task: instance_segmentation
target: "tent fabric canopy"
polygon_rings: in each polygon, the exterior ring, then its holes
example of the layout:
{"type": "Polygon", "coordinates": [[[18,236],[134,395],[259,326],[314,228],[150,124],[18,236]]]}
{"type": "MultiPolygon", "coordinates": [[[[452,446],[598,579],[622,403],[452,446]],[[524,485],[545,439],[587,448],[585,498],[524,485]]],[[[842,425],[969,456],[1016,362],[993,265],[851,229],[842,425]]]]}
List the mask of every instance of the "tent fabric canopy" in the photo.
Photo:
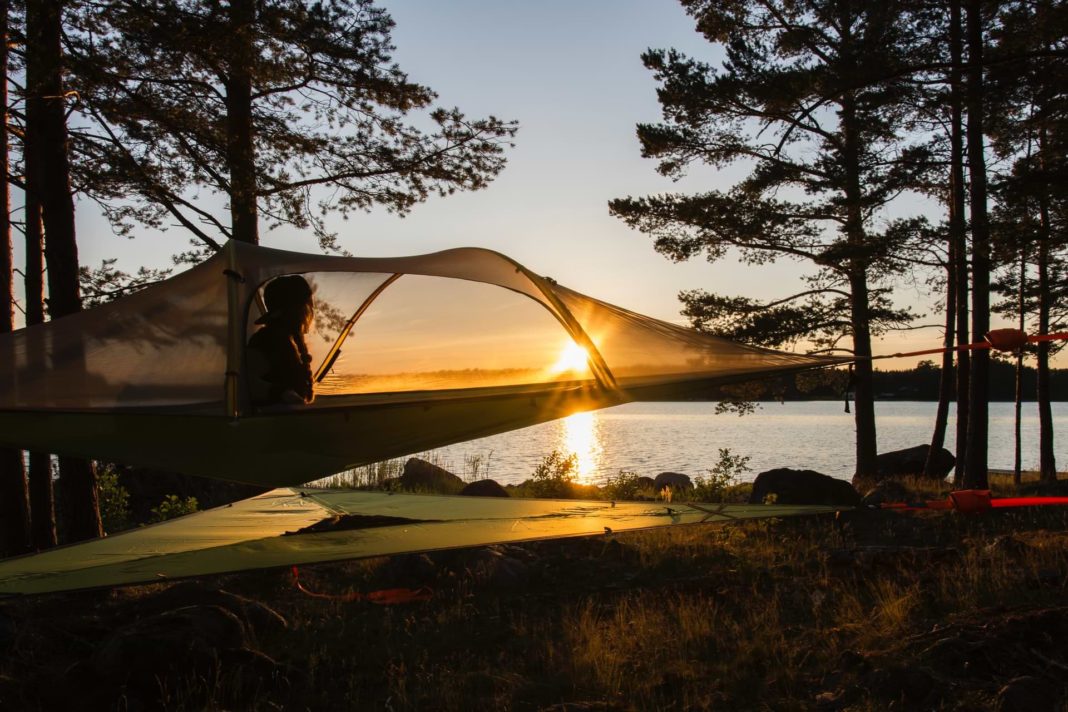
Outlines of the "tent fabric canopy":
{"type": "Polygon", "coordinates": [[[465,248],[403,258],[352,258],[287,252],[230,241],[222,251],[195,268],[109,304],[0,337],[0,444],[274,486],[296,484],[362,464],[530,425],[576,412],[635,400],[685,396],[697,387],[843,362],[741,345],[630,312],[565,288],[490,250],[465,248]],[[250,404],[244,372],[244,350],[262,312],[262,287],[274,277],[301,274],[313,287],[316,318],[307,340],[318,380],[316,401],[308,406],[254,409],[250,404]]]}

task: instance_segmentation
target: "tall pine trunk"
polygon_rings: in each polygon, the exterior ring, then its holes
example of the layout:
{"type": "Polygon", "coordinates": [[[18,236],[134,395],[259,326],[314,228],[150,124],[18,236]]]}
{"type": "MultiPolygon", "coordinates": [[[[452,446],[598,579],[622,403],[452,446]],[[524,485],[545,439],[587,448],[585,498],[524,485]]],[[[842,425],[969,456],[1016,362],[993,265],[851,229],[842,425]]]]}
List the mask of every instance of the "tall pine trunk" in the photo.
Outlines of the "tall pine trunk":
{"type": "MultiPolygon", "coordinates": [[[[1037,390],[1036,395],[1039,412],[1039,472],[1041,482],[1053,482],[1057,479],[1054,449],[1054,435],[1051,405],[1050,370],[1050,343],[1045,341],[1037,344],[1037,390]]],[[[1040,334],[1048,334],[1050,329],[1052,295],[1049,271],[1051,232],[1052,228],[1047,189],[1042,185],[1039,196],[1040,222],[1038,253],[1038,330],[1040,334]]],[[[1046,176],[1046,157],[1049,146],[1044,126],[1039,133],[1039,153],[1043,172],[1046,176]]]]}
{"type": "Polygon", "coordinates": [[[230,59],[225,87],[226,93],[227,156],[230,184],[231,231],[233,239],[254,244],[258,244],[257,186],[253,138],[251,64],[254,55],[253,44],[254,25],[256,18],[254,0],[230,0],[229,16],[231,28],[230,59]]]}
{"type": "Polygon", "coordinates": [[[852,298],[851,311],[855,361],[854,376],[854,415],[856,430],[856,474],[863,476],[873,476],[877,474],[877,437],[874,404],[873,368],[871,358],[870,315],[868,301],[868,287],[865,273],[861,273],[850,278],[852,298]]]}
{"type": "MultiPolygon", "coordinates": [[[[968,51],[967,98],[967,147],[970,183],[970,207],[972,243],[972,333],[976,339],[989,331],[990,273],[991,269],[990,242],[987,209],[987,185],[985,165],[983,107],[984,93],[983,70],[983,29],[981,0],[968,0],[966,32],[968,51]]],[[[989,385],[989,354],[987,350],[977,350],[972,357],[970,380],[970,397],[964,485],[968,489],[986,489],[988,485],[988,417],[989,385]]]]}
{"type": "MultiPolygon", "coordinates": [[[[25,195],[24,224],[25,241],[24,300],[27,327],[44,323],[44,286],[43,231],[41,222],[40,207],[33,190],[27,190],[25,195]]],[[[33,546],[37,551],[53,547],[57,544],[54,492],[51,459],[47,453],[31,452],[29,456],[29,482],[31,517],[31,534],[33,546]]],[[[30,337],[28,345],[28,358],[30,363],[40,363],[46,358],[44,344],[30,337]]],[[[27,144],[25,150],[25,161],[33,164],[32,146],[27,144]]]]}
{"type": "MultiPolygon", "coordinates": [[[[968,254],[966,228],[966,190],[964,169],[962,4],[960,0],[950,0],[950,40],[951,62],[950,93],[951,124],[950,129],[951,204],[950,213],[950,238],[953,243],[956,312],[956,334],[958,347],[969,343],[969,315],[968,254]]],[[[955,431],[955,458],[954,485],[962,485],[966,459],[971,363],[970,353],[963,349],[956,352],[956,379],[957,413],[955,431]]]]}
{"type": "MultiPolygon", "coordinates": [[[[1016,487],[1020,487],[1022,476],[1022,409],[1024,365],[1024,348],[1019,348],[1016,353],[1014,407],[1014,458],[1013,481],[1016,487]]],[[[1018,311],[1018,327],[1021,332],[1026,333],[1026,247],[1021,247],[1019,260],[1019,281],[1017,297],[1018,311]]]]}
{"type": "MultiPolygon", "coordinates": [[[[4,41],[0,48],[0,134],[0,331],[9,334],[14,328],[14,264],[10,217],[10,205],[7,115],[8,29],[9,15],[8,0],[0,0],[0,31],[4,41]]],[[[22,452],[16,449],[0,448],[0,555],[10,555],[28,551],[30,547],[29,508],[27,484],[22,452]]],[[[0,353],[0,358],[9,364],[14,364],[13,354],[0,353]]]]}
{"type": "MultiPolygon", "coordinates": [[[[48,0],[31,0],[26,4],[27,26],[27,69],[26,142],[33,145],[32,155],[35,159],[27,167],[28,186],[40,203],[45,235],[49,311],[52,319],[81,311],[73,200],[71,196],[64,94],[62,78],[62,3],[48,0]]],[[[102,536],[95,474],[91,462],[76,458],[60,457],[61,510],[68,540],[76,541],[102,536]]],[[[84,355],[73,354],[72,364],[84,355]]]]}
{"type": "Polygon", "coordinates": [[[939,382],[938,402],[936,411],[935,424],[924,469],[925,476],[932,477],[937,469],[938,455],[944,447],[950,403],[954,393],[953,350],[955,337],[956,303],[956,285],[955,272],[956,266],[955,245],[951,235],[947,238],[948,248],[946,271],[946,301],[943,345],[945,349],[942,355],[939,382]]]}
{"type": "Polygon", "coordinates": [[[851,324],[855,362],[854,377],[854,415],[856,430],[856,474],[860,477],[877,475],[877,437],[874,407],[874,392],[870,324],[870,311],[867,275],[867,258],[862,255],[867,244],[862,215],[860,176],[860,140],[853,97],[848,95],[842,99],[840,113],[844,149],[843,156],[847,218],[845,228],[847,240],[854,254],[849,270],[851,301],[851,324]]]}

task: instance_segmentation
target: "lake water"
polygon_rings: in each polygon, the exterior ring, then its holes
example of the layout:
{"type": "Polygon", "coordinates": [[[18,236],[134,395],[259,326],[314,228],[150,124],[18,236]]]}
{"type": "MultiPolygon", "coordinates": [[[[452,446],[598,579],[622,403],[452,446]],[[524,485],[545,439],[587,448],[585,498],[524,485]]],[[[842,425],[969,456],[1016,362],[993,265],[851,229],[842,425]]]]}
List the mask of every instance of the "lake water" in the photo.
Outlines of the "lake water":
{"type": "MultiPolygon", "coordinates": [[[[633,403],[589,413],[580,413],[561,420],[418,454],[469,480],[490,477],[502,483],[517,483],[530,477],[536,465],[552,450],[576,454],[582,482],[598,483],[624,469],[652,477],[666,470],[701,476],[718,461],[720,448],[728,448],[732,454],[751,457],[749,479],[762,471],[778,467],[811,469],[845,479],[852,477],[854,458],[854,417],[844,412],[841,401],[765,402],[752,415],[716,414],[714,402],[659,402],[633,403]]],[[[889,401],[875,404],[880,453],[929,442],[937,403],[889,401]]],[[[990,407],[989,465],[992,469],[1013,469],[1013,403],[992,403],[990,407]]],[[[1023,469],[1036,469],[1038,460],[1038,416],[1034,402],[1023,405],[1023,469]]],[[[1053,403],[1057,469],[1068,470],[1068,402],[1053,403]]],[[[954,419],[951,415],[946,447],[953,451],[954,419]]]]}

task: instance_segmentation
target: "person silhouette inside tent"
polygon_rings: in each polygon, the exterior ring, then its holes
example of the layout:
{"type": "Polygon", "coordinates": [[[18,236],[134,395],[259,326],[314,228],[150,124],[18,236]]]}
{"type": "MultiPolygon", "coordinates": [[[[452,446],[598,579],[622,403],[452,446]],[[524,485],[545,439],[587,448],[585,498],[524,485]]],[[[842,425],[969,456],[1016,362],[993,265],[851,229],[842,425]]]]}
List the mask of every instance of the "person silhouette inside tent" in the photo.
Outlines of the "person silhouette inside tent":
{"type": "Polygon", "coordinates": [[[262,293],[267,312],[256,321],[261,327],[248,341],[246,352],[246,365],[252,405],[261,406],[280,404],[291,405],[309,404],[314,400],[313,379],[311,368],[312,357],[308,352],[305,337],[313,322],[314,312],[311,287],[301,275],[285,275],[268,282],[262,293]]]}

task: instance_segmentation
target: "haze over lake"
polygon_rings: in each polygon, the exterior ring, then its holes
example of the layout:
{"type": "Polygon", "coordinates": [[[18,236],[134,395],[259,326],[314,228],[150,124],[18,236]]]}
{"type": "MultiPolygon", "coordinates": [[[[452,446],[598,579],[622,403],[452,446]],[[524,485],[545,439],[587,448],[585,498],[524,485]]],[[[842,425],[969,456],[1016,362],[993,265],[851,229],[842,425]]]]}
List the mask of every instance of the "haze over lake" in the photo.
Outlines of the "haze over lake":
{"type": "MultiPolygon", "coordinates": [[[[839,401],[764,402],[752,415],[716,414],[714,402],[632,403],[456,445],[421,454],[467,479],[490,477],[504,483],[517,483],[529,477],[537,464],[553,449],[576,454],[583,482],[598,483],[624,469],[651,476],[666,470],[701,476],[717,462],[720,448],[751,458],[749,480],[761,471],[779,467],[811,469],[844,479],[852,477],[854,457],[854,420],[839,401]]],[[[930,439],[936,402],[885,401],[876,403],[880,452],[924,444],[930,439]]],[[[993,469],[1013,468],[1013,403],[991,403],[990,412],[989,466],[993,469]]],[[[1038,417],[1035,403],[1023,403],[1023,468],[1036,469],[1038,460],[1038,417]]],[[[1058,470],[1068,470],[1068,402],[1053,403],[1058,470]]],[[[951,415],[946,447],[953,451],[954,419],[951,415]]]]}

